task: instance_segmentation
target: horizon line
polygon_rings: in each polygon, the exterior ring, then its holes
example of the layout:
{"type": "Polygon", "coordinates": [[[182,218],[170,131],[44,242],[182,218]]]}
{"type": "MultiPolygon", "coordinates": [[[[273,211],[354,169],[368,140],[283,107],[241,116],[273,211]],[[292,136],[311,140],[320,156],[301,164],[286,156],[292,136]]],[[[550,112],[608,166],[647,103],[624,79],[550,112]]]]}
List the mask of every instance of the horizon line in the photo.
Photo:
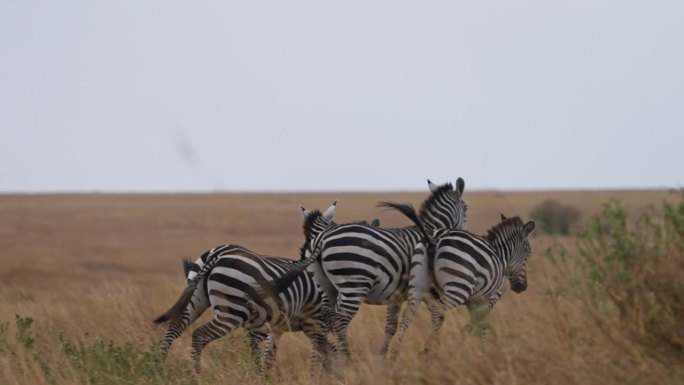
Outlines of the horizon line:
{"type": "MultiPolygon", "coordinates": [[[[352,194],[403,193],[418,193],[427,192],[427,189],[380,189],[376,190],[350,189],[319,189],[303,190],[293,189],[253,190],[249,189],[239,190],[218,189],[156,190],[88,190],[84,189],[64,190],[28,190],[0,191],[0,195],[144,195],[221,194],[331,194],[335,193],[352,194]]],[[[655,191],[684,192],[684,186],[674,187],[597,187],[535,188],[480,188],[466,189],[464,194],[473,193],[503,192],[514,193],[549,192],[604,192],[627,191],[655,191]]]]}

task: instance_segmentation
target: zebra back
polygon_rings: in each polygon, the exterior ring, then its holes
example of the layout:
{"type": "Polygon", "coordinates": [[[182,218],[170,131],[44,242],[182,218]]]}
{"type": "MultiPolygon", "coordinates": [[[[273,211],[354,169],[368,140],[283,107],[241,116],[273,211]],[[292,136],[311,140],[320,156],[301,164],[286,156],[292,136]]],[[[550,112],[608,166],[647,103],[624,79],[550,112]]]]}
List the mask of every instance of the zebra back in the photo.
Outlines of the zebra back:
{"type": "MultiPolygon", "coordinates": [[[[163,314],[154,320],[155,323],[161,323],[169,321],[176,321],[182,316],[183,310],[187,307],[199,285],[203,282],[211,271],[220,260],[222,255],[238,254],[247,255],[257,258],[263,259],[269,265],[279,267],[281,271],[289,271],[288,267],[295,262],[289,258],[270,256],[261,256],[242,246],[231,244],[227,244],[216,247],[204,253],[193,262],[186,258],[183,262],[183,267],[188,279],[188,283],[180,297],[173,306],[163,314]]],[[[258,282],[261,287],[269,287],[269,280],[258,274],[253,274],[253,278],[258,282]]]]}

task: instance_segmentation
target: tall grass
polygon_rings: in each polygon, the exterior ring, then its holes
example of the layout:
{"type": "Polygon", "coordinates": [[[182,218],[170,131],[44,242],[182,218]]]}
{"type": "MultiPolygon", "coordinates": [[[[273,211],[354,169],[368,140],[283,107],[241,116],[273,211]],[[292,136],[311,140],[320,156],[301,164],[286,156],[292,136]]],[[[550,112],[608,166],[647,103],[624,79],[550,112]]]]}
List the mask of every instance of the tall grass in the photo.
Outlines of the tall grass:
{"type": "MultiPolygon", "coordinates": [[[[573,236],[555,239],[540,235],[532,239],[533,251],[528,274],[530,286],[524,294],[506,293],[488,317],[491,328],[483,354],[477,336],[462,337],[460,331],[469,318],[464,308],[450,312],[443,327],[440,346],[426,356],[417,355],[431,329],[427,311],[421,309],[406,336],[404,347],[396,363],[385,363],[375,355],[383,337],[384,307],[365,306],[351,324],[350,337],[353,361],[318,382],[333,384],[447,384],[575,384],[674,384],[683,383],[684,293],[684,199],[639,211],[613,200],[606,203],[601,211],[586,221],[573,236]]],[[[183,282],[179,264],[156,270],[133,268],[139,264],[160,265],[169,259],[144,250],[145,261],[110,258],[125,269],[105,269],[68,265],[71,270],[44,270],[36,281],[34,270],[18,270],[9,277],[15,282],[32,279],[36,286],[0,283],[0,385],[59,384],[262,384],[245,346],[241,330],[209,345],[203,355],[203,371],[198,377],[190,370],[190,331],[176,341],[166,362],[159,361],[155,349],[164,329],[153,326],[151,320],[174,301],[183,282]]],[[[275,372],[268,383],[307,383],[309,341],[300,333],[284,335],[281,341],[275,372]]],[[[136,242],[127,249],[121,245],[116,252],[125,256],[130,248],[144,248],[136,242]]],[[[13,264],[26,268],[24,260],[11,260],[13,264]]],[[[130,226],[126,215],[120,214],[123,225],[130,226]]],[[[208,321],[210,310],[196,325],[208,321]]],[[[43,247],[39,251],[49,253],[51,248],[43,247]]],[[[296,250],[299,238],[290,246],[296,250]]],[[[103,234],[110,230],[103,225],[103,234]]]]}

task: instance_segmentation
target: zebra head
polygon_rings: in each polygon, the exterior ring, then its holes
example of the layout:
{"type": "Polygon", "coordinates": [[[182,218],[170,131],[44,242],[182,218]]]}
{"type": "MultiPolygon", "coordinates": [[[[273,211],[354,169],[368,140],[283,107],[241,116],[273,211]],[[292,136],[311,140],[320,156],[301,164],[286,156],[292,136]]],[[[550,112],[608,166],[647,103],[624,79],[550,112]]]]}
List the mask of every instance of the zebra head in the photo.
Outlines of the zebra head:
{"type": "Polygon", "coordinates": [[[528,237],[535,230],[535,221],[529,221],[525,223],[517,216],[510,218],[506,218],[502,213],[501,218],[501,222],[488,232],[487,239],[499,256],[503,258],[506,264],[506,269],[505,274],[509,281],[512,289],[515,293],[520,293],[526,290],[527,284],[526,268],[528,259],[531,252],[531,248],[528,237]]]}
{"type": "Polygon", "coordinates": [[[317,236],[335,224],[333,220],[336,210],[337,201],[334,201],[332,205],[324,212],[322,213],[318,210],[309,211],[300,205],[300,209],[304,218],[303,230],[305,237],[305,242],[300,249],[300,258],[305,259],[310,251],[309,249],[313,240],[315,240],[317,236]]]}
{"type": "Polygon", "coordinates": [[[465,186],[464,180],[459,177],[456,182],[455,188],[449,183],[439,186],[428,180],[428,184],[431,194],[424,202],[420,211],[420,219],[430,233],[437,229],[446,228],[452,228],[458,230],[466,230],[466,216],[467,206],[462,198],[465,186]]]}

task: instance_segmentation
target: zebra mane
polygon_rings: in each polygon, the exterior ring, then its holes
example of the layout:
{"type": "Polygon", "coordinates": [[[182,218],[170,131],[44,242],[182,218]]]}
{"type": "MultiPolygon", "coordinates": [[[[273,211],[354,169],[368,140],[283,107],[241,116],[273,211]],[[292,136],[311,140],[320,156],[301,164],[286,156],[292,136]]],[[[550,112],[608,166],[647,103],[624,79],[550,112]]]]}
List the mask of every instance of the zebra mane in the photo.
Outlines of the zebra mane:
{"type": "Polygon", "coordinates": [[[488,243],[492,244],[495,240],[508,232],[515,231],[519,231],[523,229],[524,223],[519,216],[513,216],[515,217],[508,218],[497,224],[487,231],[487,233],[484,237],[488,243]]]}
{"type": "Polygon", "coordinates": [[[419,216],[422,220],[426,213],[430,212],[433,207],[437,204],[442,197],[448,194],[453,193],[453,188],[452,183],[448,182],[443,185],[439,186],[423,203],[420,210],[419,216]]]}
{"type": "Polygon", "coordinates": [[[311,211],[309,215],[305,219],[303,225],[303,230],[305,237],[307,243],[311,241],[311,234],[315,221],[322,216],[322,212],[316,208],[315,210],[311,211]]]}
{"type": "MultiPolygon", "coordinates": [[[[300,248],[300,258],[301,260],[305,259],[306,251],[308,246],[312,241],[312,235],[316,221],[324,215],[320,210],[316,209],[312,211],[307,215],[304,221],[303,227],[303,231],[305,236],[305,240],[304,244],[300,248]]],[[[330,221],[330,226],[336,225],[335,221],[330,221]]]]}

